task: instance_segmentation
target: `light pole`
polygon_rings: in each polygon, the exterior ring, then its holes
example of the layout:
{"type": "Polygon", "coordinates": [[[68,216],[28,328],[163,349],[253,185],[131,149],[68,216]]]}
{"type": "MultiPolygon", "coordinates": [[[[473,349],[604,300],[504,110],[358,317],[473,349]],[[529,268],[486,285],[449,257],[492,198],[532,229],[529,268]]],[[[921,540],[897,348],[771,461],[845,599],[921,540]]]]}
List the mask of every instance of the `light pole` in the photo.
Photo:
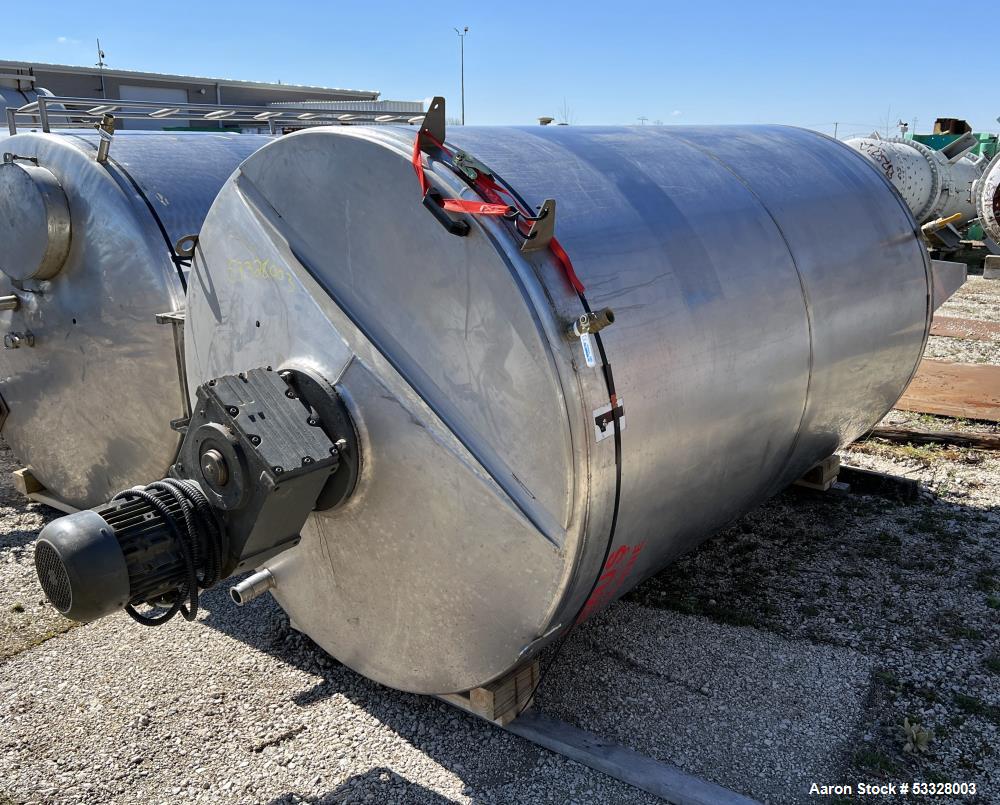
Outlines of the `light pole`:
{"type": "Polygon", "coordinates": [[[105,54],[101,47],[99,37],[97,40],[97,50],[99,61],[95,66],[99,67],[101,84],[100,89],[102,98],[106,98],[106,89],[103,69],[106,65],[104,61],[105,54]]]}
{"type": "Polygon", "coordinates": [[[460,62],[461,80],[461,124],[465,126],[465,108],[464,85],[464,39],[469,31],[469,27],[465,26],[461,31],[457,28],[453,28],[460,39],[460,50],[461,58],[460,62]]]}

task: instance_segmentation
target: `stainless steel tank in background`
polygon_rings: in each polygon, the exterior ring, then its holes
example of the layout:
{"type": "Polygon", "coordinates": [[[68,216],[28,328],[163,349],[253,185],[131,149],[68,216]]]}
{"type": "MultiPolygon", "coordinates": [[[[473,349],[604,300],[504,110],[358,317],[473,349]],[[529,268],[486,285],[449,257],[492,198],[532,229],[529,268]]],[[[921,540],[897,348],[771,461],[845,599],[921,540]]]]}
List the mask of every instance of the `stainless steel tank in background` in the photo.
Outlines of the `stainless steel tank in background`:
{"type": "Polygon", "coordinates": [[[958,214],[962,217],[955,224],[960,228],[967,225],[978,216],[973,186],[982,174],[985,164],[982,158],[966,154],[978,141],[970,135],[940,150],[935,150],[917,141],[899,138],[882,138],[875,135],[869,137],[847,139],[845,144],[866,156],[900,192],[920,224],[958,214]]]}
{"type": "MultiPolygon", "coordinates": [[[[259,366],[301,369],[330,380],[351,411],[361,448],[361,474],[354,495],[337,509],[311,514],[298,545],[265,562],[274,594],[298,628],[347,665],[387,685],[428,694],[469,689],[495,679],[562,633],[867,431],[900,397],[920,361],[930,321],[930,263],[911,214],[890,183],[854,150],[820,134],[792,128],[565,128],[456,128],[446,143],[484,164],[533,207],[555,198],[555,231],[586,288],[578,295],[550,250],[524,251],[507,223],[475,218],[466,237],[456,237],[422,206],[411,160],[415,132],[399,129],[315,129],[281,138],[252,154],[221,190],[205,221],[189,285],[185,340],[188,387],[259,366]],[[582,314],[608,306],[616,321],[596,336],[597,366],[590,367],[568,329],[582,314]]],[[[477,197],[432,148],[428,179],[444,196],[477,197]]],[[[118,384],[103,388],[110,416],[118,384]]]]}
{"type": "Polygon", "coordinates": [[[155,317],[183,309],[187,268],[174,249],[183,236],[197,234],[215,194],[239,163],[271,138],[228,134],[118,133],[106,164],[96,162],[98,135],[23,133],[2,140],[0,150],[10,155],[0,167],[0,269],[4,272],[2,293],[16,296],[16,309],[0,312],[0,328],[5,348],[0,351],[0,392],[6,412],[0,434],[48,492],[73,507],[89,507],[104,501],[120,489],[162,477],[174,457],[179,440],[169,423],[185,413],[179,334],[155,317]]]}
{"type": "Polygon", "coordinates": [[[975,193],[979,218],[985,234],[997,244],[1000,244],[1000,153],[991,160],[982,177],[977,183],[975,193]]]}

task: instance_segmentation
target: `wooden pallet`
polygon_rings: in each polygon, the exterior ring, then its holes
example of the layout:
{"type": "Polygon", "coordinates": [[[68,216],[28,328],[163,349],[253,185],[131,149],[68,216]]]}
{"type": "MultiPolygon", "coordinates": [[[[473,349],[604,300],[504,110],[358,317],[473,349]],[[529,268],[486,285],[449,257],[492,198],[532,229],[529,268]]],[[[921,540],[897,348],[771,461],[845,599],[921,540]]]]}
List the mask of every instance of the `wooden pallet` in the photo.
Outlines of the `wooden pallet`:
{"type": "Polygon", "coordinates": [[[840,466],[840,459],[838,455],[833,455],[817,463],[811,468],[798,480],[794,482],[794,486],[823,492],[828,491],[837,483],[840,466]]]}
{"type": "Polygon", "coordinates": [[[533,660],[516,668],[500,679],[484,687],[477,688],[461,693],[439,695],[438,698],[464,710],[502,727],[510,723],[531,704],[531,698],[539,679],[539,665],[537,660],[533,660]]]}
{"type": "Polygon", "coordinates": [[[814,465],[802,478],[795,482],[793,486],[814,491],[843,495],[852,492],[887,497],[909,502],[917,499],[919,495],[919,482],[913,479],[842,464],[839,456],[833,455],[814,465]]]}

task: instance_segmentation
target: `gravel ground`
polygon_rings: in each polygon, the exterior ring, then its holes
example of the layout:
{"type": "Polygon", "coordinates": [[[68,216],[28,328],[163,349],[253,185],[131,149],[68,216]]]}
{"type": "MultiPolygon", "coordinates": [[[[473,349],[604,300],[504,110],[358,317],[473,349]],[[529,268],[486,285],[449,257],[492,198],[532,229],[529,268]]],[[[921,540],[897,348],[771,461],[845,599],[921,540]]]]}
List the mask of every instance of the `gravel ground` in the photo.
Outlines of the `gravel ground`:
{"type": "MultiPolygon", "coordinates": [[[[785,491],[573,632],[545,675],[538,697],[539,709],[769,803],[809,803],[808,784],[869,781],[976,781],[983,793],[972,802],[1000,802],[1000,554],[1000,454],[949,447],[896,445],[874,439],[844,452],[849,463],[920,479],[925,491],[918,502],[904,505],[884,498],[785,491]],[[903,718],[932,733],[925,752],[904,752],[903,718]]],[[[208,594],[199,621],[143,630],[122,615],[74,629],[43,606],[31,564],[32,535],[54,512],[18,498],[7,481],[15,460],[4,447],[0,459],[0,803],[135,803],[197,802],[644,803],[654,799],[435,701],[382,688],[337,664],[296,631],[268,596],[238,610],[219,589],[208,594]]],[[[945,313],[1000,320],[1000,284],[974,278],[945,313]]],[[[937,429],[960,427],[1000,432],[1000,428],[894,411],[887,421],[937,429]]],[[[993,344],[985,359],[1000,364],[1000,345],[993,344]]]]}
{"type": "Polygon", "coordinates": [[[33,542],[39,530],[58,513],[46,507],[28,503],[14,489],[10,473],[18,468],[8,447],[0,440],[0,662],[73,627],[72,623],[59,615],[47,602],[37,582],[33,562],[33,542]]]}
{"type": "MultiPolygon", "coordinates": [[[[940,315],[996,321],[1000,321],[1000,284],[995,280],[986,280],[979,276],[970,276],[964,287],[940,308],[940,315]]],[[[924,354],[929,357],[945,359],[965,363],[1000,363],[1000,333],[988,341],[981,341],[935,336],[930,337],[924,354]]]]}

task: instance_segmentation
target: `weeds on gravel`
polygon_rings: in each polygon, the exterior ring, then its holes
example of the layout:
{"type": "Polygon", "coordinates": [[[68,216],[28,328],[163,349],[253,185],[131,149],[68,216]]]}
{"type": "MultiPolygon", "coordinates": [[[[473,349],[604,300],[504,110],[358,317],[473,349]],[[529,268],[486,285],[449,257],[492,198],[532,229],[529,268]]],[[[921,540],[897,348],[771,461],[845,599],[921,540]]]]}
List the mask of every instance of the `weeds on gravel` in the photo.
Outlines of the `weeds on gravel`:
{"type": "Polygon", "coordinates": [[[855,765],[863,769],[883,772],[887,774],[891,774],[897,772],[897,765],[890,757],[878,750],[870,747],[866,747],[857,751],[854,756],[855,765]]]}
{"type": "MultiPolygon", "coordinates": [[[[15,656],[38,646],[72,629],[77,628],[83,624],[64,619],[60,619],[57,625],[39,634],[33,636],[22,645],[17,646],[15,651],[8,655],[0,652],[0,662],[8,658],[8,656],[15,656]]],[[[5,805],[2,799],[0,799],[0,805],[5,805]]]]}
{"type": "Polygon", "coordinates": [[[899,679],[895,674],[888,670],[884,670],[880,669],[875,671],[875,677],[881,682],[890,687],[896,688],[900,687],[901,683],[899,679]]]}
{"type": "Polygon", "coordinates": [[[975,697],[960,693],[954,694],[954,701],[961,709],[970,714],[982,717],[992,722],[993,724],[1000,725],[1000,707],[988,704],[975,697]]]}
{"type": "Polygon", "coordinates": [[[985,659],[984,666],[993,673],[1000,675],[1000,653],[994,653],[985,659]]]}
{"type": "Polygon", "coordinates": [[[901,728],[905,743],[904,744],[903,751],[907,753],[913,753],[917,752],[924,753],[928,751],[930,741],[933,739],[933,732],[922,727],[919,722],[910,722],[909,718],[904,718],[901,728]]]}
{"type": "Polygon", "coordinates": [[[996,568],[990,567],[981,569],[977,574],[975,580],[975,588],[980,591],[986,593],[990,593],[1000,590],[1000,584],[997,579],[996,574],[996,568]]]}

